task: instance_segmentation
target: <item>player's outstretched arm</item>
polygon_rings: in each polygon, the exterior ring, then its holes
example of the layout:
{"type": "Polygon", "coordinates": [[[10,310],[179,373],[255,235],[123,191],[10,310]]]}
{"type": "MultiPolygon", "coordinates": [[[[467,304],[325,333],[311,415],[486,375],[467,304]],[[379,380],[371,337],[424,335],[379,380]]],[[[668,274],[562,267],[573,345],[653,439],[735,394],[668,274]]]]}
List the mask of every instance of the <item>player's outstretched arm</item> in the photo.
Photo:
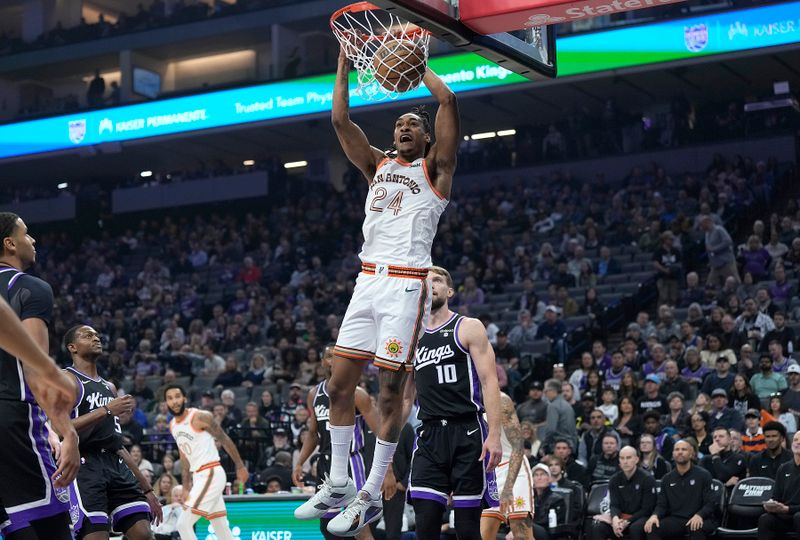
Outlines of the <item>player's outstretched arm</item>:
{"type": "MultiPolygon", "coordinates": [[[[375,434],[379,433],[380,423],[380,416],[377,411],[373,406],[369,395],[363,388],[357,387],[355,391],[355,404],[357,411],[361,414],[370,430],[375,434]]],[[[385,500],[391,499],[395,494],[397,490],[397,482],[394,474],[393,467],[388,467],[381,489],[385,500]]]]}
{"type": "Polygon", "coordinates": [[[155,497],[153,489],[150,483],[140,470],[127,450],[123,447],[116,453],[123,461],[128,468],[133,474],[146,498],[151,511],[152,523],[156,525],[163,521],[163,510],[157,498],[155,497]]]}
{"type": "Polygon", "coordinates": [[[485,328],[479,320],[465,317],[459,327],[459,341],[464,344],[475,364],[481,384],[483,398],[488,421],[489,432],[483,447],[481,460],[488,454],[490,459],[487,466],[491,471],[498,465],[502,456],[502,450],[500,442],[500,430],[502,422],[500,408],[500,393],[496,370],[495,354],[488,340],[485,328]]]}
{"type": "Polygon", "coordinates": [[[447,198],[449,198],[456,166],[458,149],[461,141],[460,128],[460,118],[456,96],[448,86],[428,67],[422,81],[437,101],[439,106],[435,121],[435,142],[426,158],[427,165],[432,172],[434,184],[438,192],[447,198]]]}
{"type": "Polygon", "coordinates": [[[339,142],[347,157],[361,172],[370,181],[374,175],[378,164],[386,155],[377,148],[371,146],[366,136],[359,126],[350,119],[349,112],[349,93],[348,80],[350,68],[350,62],[342,50],[340,50],[336,77],[334,87],[331,120],[339,142]]]}
{"type": "Polygon", "coordinates": [[[77,387],[74,379],[62,372],[46,352],[49,347],[48,329],[44,321],[37,318],[31,318],[21,321],[4,299],[0,304],[0,346],[22,362],[24,376],[37,402],[45,412],[54,431],[62,437],[58,466],[52,478],[55,486],[59,488],[67,487],[76,477],[80,464],[80,455],[78,449],[78,437],[70,421],[70,414],[75,404],[77,393],[77,387]]]}
{"type": "Polygon", "coordinates": [[[249,478],[249,472],[243,462],[236,446],[214,418],[212,414],[206,411],[198,411],[192,418],[192,423],[193,427],[208,431],[215,439],[219,441],[226,452],[235,463],[237,480],[243,488],[249,478]]]}
{"type": "Polygon", "coordinates": [[[307,405],[309,412],[309,416],[307,422],[308,428],[308,432],[303,444],[296,464],[293,469],[292,478],[293,484],[299,487],[304,487],[302,468],[318,445],[318,428],[316,416],[313,409],[313,402],[315,397],[316,389],[315,388],[309,391],[307,398],[307,405]]]}
{"type": "Polygon", "coordinates": [[[513,488],[524,458],[524,441],[521,432],[520,424],[516,414],[514,404],[510,397],[507,394],[500,392],[500,405],[503,429],[511,446],[512,450],[509,460],[508,471],[505,484],[500,495],[501,511],[505,513],[510,509],[506,507],[510,504],[513,508],[513,488]]]}

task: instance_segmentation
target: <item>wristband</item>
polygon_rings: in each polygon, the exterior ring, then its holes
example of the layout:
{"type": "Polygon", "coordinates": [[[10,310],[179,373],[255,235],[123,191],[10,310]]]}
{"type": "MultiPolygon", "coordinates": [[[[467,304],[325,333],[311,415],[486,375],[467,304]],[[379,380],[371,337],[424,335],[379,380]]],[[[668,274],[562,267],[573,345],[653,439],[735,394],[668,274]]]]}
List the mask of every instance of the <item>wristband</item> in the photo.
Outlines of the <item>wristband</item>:
{"type": "Polygon", "coordinates": [[[112,415],[112,411],[110,409],[107,405],[103,405],[103,407],[106,411],[106,413],[109,417],[110,416],[112,415]]]}
{"type": "Polygon", "coordinates": [[[144,495],[147,495],[149,493],[154,493],[154,492],[153,488],[151,488],[143,492],[144,495]]]}

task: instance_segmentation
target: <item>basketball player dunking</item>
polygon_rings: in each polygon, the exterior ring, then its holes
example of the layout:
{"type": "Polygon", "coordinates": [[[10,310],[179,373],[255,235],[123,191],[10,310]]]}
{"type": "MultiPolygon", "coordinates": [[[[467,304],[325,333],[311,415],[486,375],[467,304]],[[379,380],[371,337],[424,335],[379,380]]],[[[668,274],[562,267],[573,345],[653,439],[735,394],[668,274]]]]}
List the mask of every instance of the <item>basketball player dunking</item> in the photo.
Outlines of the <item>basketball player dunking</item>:
{"type": "Polygon", "coordinates": [[[440,537],[442,516],[451,495],[458,540],[481,540],[480,521],[483,507],[495,507],[499,505],[494,469],[501,459],[500,427],[500,394],[493,351],[482,323],[476,319],[465,317],[449,310],[448,300],[454,293],[451,276],[444,268],[432,267],[430,273],[433,301],[428,328],[419,343],[413,365],[413,377],[407,384],[406,397],[409,402],[416,386],[418,417],[423,423],[417,430],[416,447],[412,455],[409,490],[416,517],[416,532],[418,540],[436,540],[440,537]],[[486,412],[488,427],[482,415],[486,412]]]}
{"type": "MultiPolygon", "coordinates": [[[[6,540],[69,540],[71,536],[69,525],[69,486],[79,469],[78,437],[71,423],[69,415],[77,394],[76,382],[64,375],[72,389],[69,407],[53,408],[45,395],[47,383],[30,371],[30,366],[3,351],[0,355],[0,432],[4,435],[0,448],[0,499],[5,515],[0,518],[0,532],[6,540]],[[64,440],[53,449],[59,452],[57,468],[49,447],[47,419],[64,440]]],[[[25,331],[42,351],[49,351],[48,325],[53,311],[53,295],[51,287],[42,280],[24,273],[36,259],[35,240],[30,236],[23,220],[13,213],[0,211],[0,294],[9,304],[21,321],[25,331]]]]}
{"type": "MultiPolygon", "coordinates": [[[[320,458],[317,463],[317,479],[324,480],[328,475],[331,446],[328,428],[329,422],[330,400],[327,393],[327,388],[333,357],[333,345],[327,345],[324,351],[322,363],[327,373],[327,378],[309,391],[307,402],[310,413],[308,423],[309,431],[292,474],[294,484],[300,487],[304,485],[302,479],[302,467],[318,446],[320,458]]],[[[350,451],[350,472],[357,489],[361,489],[366,479],[365,474],[365,437],[367,427],[374,433],[378,432],[379,420],[378,413],[373,407],[370,397],[364,389],[356,387],[355,404],[356,410],[354,438],[350,451]]],[[[338,538],[327,531],[327,524],[338,512],[338,509],[322,517],[320,521],[321,532],[327,540],[338,538]]],[[[391,467],[387,472],[383,490],[387,496],[393,496],[396,483],[391,467]]],[[[360,540],[370,540],[374,537],[368,527],[361,530],[355,537],[360,540]]]]}
{"type": "Polygon", "coordinates": [[[80,449],[82,465],[73,486],[71,515],[76,540],[108,540],[110,530],[122,532],[128,540],[152,540],[153,536],[150,527],[150,515],[158,522],[162,515],[161,507],[148,480],[143,476],[122,444],[121,429],[118,416],[135,408],[135,399],[129,395],[116,397],[116,388],[98,375],[96,361],[103,353],[100,336],[91,326],[82,325],[69,328],[63,339],[64,346],[71,356],[73,365],[65,369],[80,383],[79,399],[73,414],[73,424],[80,436],[80,449]]]}
{"type": "Polygon", "coordinates": [[[502,488],[499,508],[484,509],[481,520],[481,534],[483,538],[496,538],[501,523],[509,523],[514,539],[525,540],[533,540],[532,524],[533,508],[532,474],[529,463],[524,454],[524,443],[513,401],[507,394],[500,392],[500,403],[502,422],[501,440],[502,452],[501,462],[495,470],[498,488],[502,488]]]}
{"type": "Polygon", "coordinates": [[[330,403],[331,462],[330,477],[316,495],[297,509],[294,516],[300,519],[322,518],[330,509],[347,505],[346,509],[329,522],[328,531],[339,536],[351,536],[382,516],[381,485],[392,460],[403,423],[402,412],[403,385],[430,310],[429,284],[426,279],[431,262],[431,249],[440,216],[448,204],[460,138],[459,117],[455,94],[428,68],[422,81],[439,104],[435,127],[435,143],[431,143],[431,130],[428,115],[418,108],[395,121],[393,142],[397,153],[393,159],[370,144],[362,130],[350,119],[348,80],[350,64],[344,52],[340,52],[332,106],[332,123],[345,154],[369,182],[363,227],[364,242],[360,256],[362,268],[339,332],[331,378],[327,386],[330,403]],[[350,449],[354,433],[354,392],[366,364],[372,360],[380,369],[378,406],[381,418],[371,470],[364,486],[358,493],[347,472],[350,449]]]}
{"type": "Polygon", "coordinates": [[[178,531],[182,540],[198,540],[193,530],[194,525],[202,516],[209,520],[218,540],[234,540],[226,517],[227,513],[223,497],[226,481],[226,473],[220,463],[220,459],[215,440],[219,441],[224,449],[235,464],[237,480],[242,487],[246,482],[249,474],[235,445],[211,414],[207,411],[186,407],[187,400],[186,393],[182,386],[170,383],[165,390],[165,400],[174,417],[170,424],[170,429],[179,449],[181,462],[184,493],[188,494],[185,503],[186,509],[181,515],[178,521],[178,531]]]}

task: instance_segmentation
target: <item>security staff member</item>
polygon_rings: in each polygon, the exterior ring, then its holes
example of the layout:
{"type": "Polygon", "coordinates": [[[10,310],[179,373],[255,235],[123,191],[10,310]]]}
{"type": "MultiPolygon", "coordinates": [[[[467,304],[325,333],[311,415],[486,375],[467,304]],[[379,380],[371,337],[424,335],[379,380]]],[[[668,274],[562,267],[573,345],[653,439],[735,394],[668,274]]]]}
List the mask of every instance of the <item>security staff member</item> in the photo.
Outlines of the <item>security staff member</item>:
{"type": "Polygon", "coordinates": [[[719,480],[726,486],[734,486],[740,479],[745,477],[747,473],[747,464],[746,459],[743,453],[730,450],[731,442],[730,429],[718,425],[713,431],[712,436],[713,442],[709,447],[709,455],[704,456],[700,463],[712,476],[712,478],[719,480]]]}
{"type": "Polygon", "coordinates": [[[609,481],[610,514],[601,514],[596,516],[592,525],[590,539],[595,540],[604,540],[620,537],[629,529],[633,540],[644,540],[643,525],[647,518],[652,514],[656,504],[656,486],[654,477],[638,467],[639,459],[637,451],[632,446],[624,446],[619,453],[619,462],[621,471],[614,474],[609,481]]]}
{"type": "Polygon", "coordinates": [[[775,479],[779,467],[792,459],[792,452],[783,447],[787,434],[785,426],[779,422],[775,421],[771,421],[766,423],[763,427],[766,449],[756,454],[750,458],[748,468],[749,472],[748,476],[755,477],[764,477],[775,479]]]}
{"type": "Polygon", "coordinates": [[[780,466],[778,470],[772,499],[764,503],[764,508],[766,512],[759,517],[758,528],[758,540],[768,540],[782,538],[786,532],[800,533],[800,432],[796,432],[791,443],[793,459],[780,466]]]}
{"type": "Polygon", "coordinates": [[[690,540],[705,540],[716,528],[714,517],[714,488],[710,473],[701,467],[692,466],[695,453],[693,446],[685,440],[680,440],[674,445],[673,454],[675,468],[662,478],[661,491],[658,496],[655,510],[652,516],[644,523],[643,530],[648,540],[683,538],[687,533],[690,540]]]}

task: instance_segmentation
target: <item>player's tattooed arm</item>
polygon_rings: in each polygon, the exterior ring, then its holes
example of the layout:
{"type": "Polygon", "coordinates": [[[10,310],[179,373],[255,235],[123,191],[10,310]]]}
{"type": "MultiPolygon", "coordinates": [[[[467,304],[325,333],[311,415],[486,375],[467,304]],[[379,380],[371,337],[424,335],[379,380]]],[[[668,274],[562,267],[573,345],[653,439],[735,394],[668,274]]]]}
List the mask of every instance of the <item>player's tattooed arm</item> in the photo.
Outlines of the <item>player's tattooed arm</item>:
{"type": "Polygon", "coordinates": [[[352,121],[349,115],[349,74],[351,65],[342,48],[339,57],[333,95],[331,120],[341,146],[349,161],[359,169],[368,181],[375,175],[377,164],[385,158],[385,154],[380,150],[370,145],[367,137],[360,127],[352,121]]]}
{"type": "MultiPolygon", "coordinates": [[[[504,393],[500,393],[501,416],[503,429],[512,449],[509,461],[507,477],[500,496],[502,506],[509,504],[513,507],[513,487],[520,470],[523,458],[525,460],[524,451],[524,440],[522,435],[519,421],[515,411],[514,404],[510,397],[504,393]]],[[[505,512],[510,509],[504,509],[505,512]]]]}
{"type": "Polygon", "coordinates": [[[143,475],[130,454],[127,449],[123,447],[116,453],[123,461],[128,468],[133,474],[146,498],[151,511],[152,523],[156,525],[163,521],[163,512],[162,508],[154,494],[153,488],[147,478],[143,475]]]}
{"type": "Polygon", "coordinates": [[[461,142],[460,129],[460,117],[457,100],[455,94],[438,75],[428,68],[422,81],[439,103],[435,121],[435,142],[426,158],[426,162],[433,175],[434,186],[444,197],[449,198],[457,160],[457,153],[461,142]]]}
{"type": "Polygon", "coordinates": [[[244,486],[249,478],[249,472],[242,459],[236,446],[211,413],[204,411],[200,411],[192,417],[192,422],[193,426],[208,431],[216,440],[220,442],[223,448],[233,461],[236,467],[236,476],[241,488],[244,486]]]}

